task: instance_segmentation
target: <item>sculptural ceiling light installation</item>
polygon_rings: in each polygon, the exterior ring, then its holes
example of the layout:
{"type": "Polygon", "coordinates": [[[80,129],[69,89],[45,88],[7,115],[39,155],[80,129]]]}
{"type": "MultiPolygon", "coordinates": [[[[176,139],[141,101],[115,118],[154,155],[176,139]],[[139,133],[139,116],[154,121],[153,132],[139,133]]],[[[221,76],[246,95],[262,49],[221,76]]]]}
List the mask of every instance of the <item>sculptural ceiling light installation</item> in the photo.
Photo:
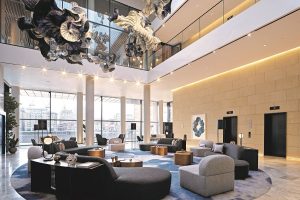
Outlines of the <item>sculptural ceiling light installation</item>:
{"type": "Polygon", "coordinates": [[[59,58],[66,59],[68,63],[75,64],[82,64],[82,60],[85,59],[92,63],[99,64],[104,72],[110,72],[114,70],[115,54],[110,54],[105,52],[106,48],[105,43],[107,43],[109,39],[108,35],[96,32],[92,33],[89,27],[89,23],[84,9],[78,6],[78,4],[73,2],[71,3],[72,7],[70,10],[66,9],[61,10],[56,4],[54,0],[21,0],[25,4],[25,8],[32,13],[32,18],[27,20],[24,16],[18,19],[18,25],[21,30],[25,30],[32,39],[36,41],[42,55],[49,61],[54,61],[59,58]],[[97,46],[93,54],[88,53],[88,49],[90,48],[91,38],[96,42],[97,46]]]}
{"type": "Polygon", "coordinates": [[[153,31],[150,26],[151,24],[148,18],[151,14],[155,14],[158,18],[163,19],[171,12],[171,6],[172,0],[145,0],[146,4],[145,8],[141,11],[133,11],[135,10],[130,11],[128,15],[126,16],[119,15],[118,9],[114,9],[114,14],[108,19],[113,22],[117,25],[123,28],[129,32],[127,43],[125,49],[127,57],[141,57],[146,50],[156,50],[158,46],[161,42],[159,38],[153,35],[153,31]]]}

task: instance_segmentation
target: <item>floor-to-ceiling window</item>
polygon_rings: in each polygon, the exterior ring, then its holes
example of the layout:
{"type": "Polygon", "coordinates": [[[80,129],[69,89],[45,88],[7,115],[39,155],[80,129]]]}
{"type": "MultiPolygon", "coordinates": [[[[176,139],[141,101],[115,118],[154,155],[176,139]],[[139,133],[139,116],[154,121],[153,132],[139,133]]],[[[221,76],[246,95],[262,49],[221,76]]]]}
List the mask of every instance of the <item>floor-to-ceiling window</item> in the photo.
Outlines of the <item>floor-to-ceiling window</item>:
{"type": "Polygon", "coordinates": [[[150,133],[151,135],[155,135],[159,133],[158,128],[159,128],[158,115],[159,111],[157,110],[159,109],[158,102],[156,101],[152,101],[151,103],[150,112],[150,116],[151,114],[150,119],[151,123],[150,126],[150,133]]]}
{"type": "Polygon", "coordinates": [[[118,137],[118,134],[119,136],[121,130],[120,123],[121,110],[120,106],[120,98],[110,97],[102,97],[102,136],[106,138],[111,138],[118,137]]]}
{"type": "Polygon", "coordinates": [[[61,139],[68,139],[76,135],[76,95],[72,94],[52,92],[43,91],[27,90],[20,90],[20,119],[19,123],[20,135],[20,144],[30,144],[32,139],[38,141],[42,134],[52,133],[52,134],[57,136],[61,139]],[[39,119],[43,119],[47,120],[47,131],[34,131],[34,125],[37,124],[39,119]],[[51,127],[50,124],[50,119],[51,121],[51,127]]]}
{"type": "Polygon", "coordinates": [[[171,102],[164,102],[163,105],[163,122],[173,122],[173,107],[172,109],[173,103],[171,102]]]}
{"type": "Polygon", "coordinates": [[[126,99],[126,137],[128,140],[137,139],[135,138],[131,138],[136,135],[142,136],[142,100],[134,99],[126,99]],[[136,130],[131,130],[131,125],[132,123],[136,124],[136,130]],[[135,135],[134,132],[131,131],[135,131],[135,135]]]}

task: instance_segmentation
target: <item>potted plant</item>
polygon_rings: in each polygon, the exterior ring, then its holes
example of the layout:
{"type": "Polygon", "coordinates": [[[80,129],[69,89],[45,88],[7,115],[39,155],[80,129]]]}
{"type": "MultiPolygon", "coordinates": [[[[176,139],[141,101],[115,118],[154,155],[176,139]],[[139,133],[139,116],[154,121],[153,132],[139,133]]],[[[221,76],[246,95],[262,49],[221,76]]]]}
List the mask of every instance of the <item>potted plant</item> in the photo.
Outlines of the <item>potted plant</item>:
{"type": "Polygon", "coordinates": [[[15,100],[15,98],[11,96],[9,92],[5,92],[4,97],[4,110],[6,113],[6,150],[13,154],[13,152],[14,154],[17,150],[16,146],[19,140],[18,138],[15,138],[15,136],[12,131],[13,129],[14,128],[18,126],[15,115],[15,110],[19,107],[19,103],[15,100]]]}

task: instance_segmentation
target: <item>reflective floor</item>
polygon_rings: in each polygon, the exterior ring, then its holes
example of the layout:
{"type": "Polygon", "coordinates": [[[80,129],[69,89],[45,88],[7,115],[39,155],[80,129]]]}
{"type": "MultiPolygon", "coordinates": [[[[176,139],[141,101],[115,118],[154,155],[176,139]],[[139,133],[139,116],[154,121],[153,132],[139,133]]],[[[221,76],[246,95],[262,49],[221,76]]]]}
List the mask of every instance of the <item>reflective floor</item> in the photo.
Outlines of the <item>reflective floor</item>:
{"type": "MultiPolygon", "coordinates": [[[[259,200],[300,200],[300,162],[296,161],[288,161],[284,159],[280,158],[266,157],[260,157],[259,168],[263,170],[269,174],[272,179],[273,185],[269,192],[259,198],[259,200]]],[[[1,156],[1,179],[0,184],[1,188],[0,193],[0,199],[7,200],[24,199],[18,195],[12,187],[10,181],[10,177],[14,170],[23,164],[27,162],[27,151],[28,147],[19,147],[17,152],[14,156],[9,154],[5,156],[1,156]]],[[[126,147],[131,148],[127,144],[126,147]]]]}

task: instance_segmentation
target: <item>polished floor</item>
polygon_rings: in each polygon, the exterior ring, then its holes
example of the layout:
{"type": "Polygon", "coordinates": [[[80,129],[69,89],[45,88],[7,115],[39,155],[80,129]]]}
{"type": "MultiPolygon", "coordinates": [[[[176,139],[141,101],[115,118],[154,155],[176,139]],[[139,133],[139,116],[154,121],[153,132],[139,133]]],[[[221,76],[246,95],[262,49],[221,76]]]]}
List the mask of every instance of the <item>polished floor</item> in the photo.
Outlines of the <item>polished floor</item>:
{"type": "MultiPolygon", "coordinates": [[[[259,198],[259,200],[300,200],[300,162],[296,161],[288,161],[284,159],[280,158],[266,157],[260,157],[259,168],[263,170],[269,174],[272,179],[273,185],[269,192],[259,198]]],[[[11,155],[1,156],[1,179],[0,184],[1,188],[0,193],[0,199],[7,200],[24,199],[18,195],[12,187],[10,183],[10,177],[14,170],[19,166],[27,162],[27,147],[20,147],[15,155],[11,155]]]]}

